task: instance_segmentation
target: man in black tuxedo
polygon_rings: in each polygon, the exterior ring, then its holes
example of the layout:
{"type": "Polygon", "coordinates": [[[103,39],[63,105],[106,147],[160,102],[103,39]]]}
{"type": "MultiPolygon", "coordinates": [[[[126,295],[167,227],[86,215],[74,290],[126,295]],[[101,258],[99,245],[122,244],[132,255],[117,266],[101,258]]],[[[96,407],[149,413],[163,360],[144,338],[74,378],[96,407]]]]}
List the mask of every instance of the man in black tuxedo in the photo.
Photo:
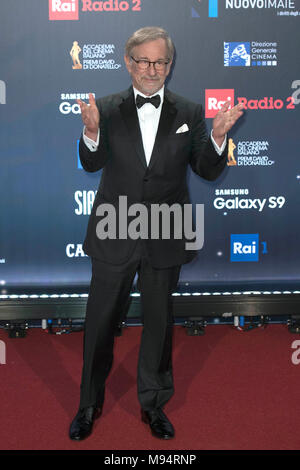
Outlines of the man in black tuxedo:
{"type": "MultiPolygon", "coordinates": [[[[100,415],[104,399],[105,381],[112,366],[115,329],[122,316],[123,310],[128,301],[134,277],[138,272],[138,287],[141,293],[141,303],[143,318],[143,326],[138,365],[138,396],[141,407],[142,420],[149,425],[153,435],[162,439],[171,439],[174,435],[174,429],[162,409],[174,392],[172,372],[172,294],[178,282],[181,265],[190,261],[196,254],[196,250],[186,250],[186,237],[176,238],[171,228],[169,239],[161,236],[136,239],[132,237],[98,233],[108,205],[115,211],[118,228],[125,222],[128,228],[131,219],[120,205],[120,196],[126,196],[127,205],[142,204],[149,209],[155,204],[177,205],[182,206],[189,203],[186,175],[188,164],[200,176],[208,180],[215,180],[226,166],[227,144],[226,134],[242,113],[242,106],[238,105],[230,109],[228,101],[214,119],[211,137],[207,136],[201,106],[176,95],[165,89],[164,83],[170,71],[174,53],[174,46],[168,34],[162,28],[148,27],[137,31],[127,40],[124,60],[132,81],[132,87],[125,91],[96,100],[89,94],[89,105],[79,100],[84,126],[79,148],[82,166],[86,171],[93,172],[103,168],[102,177],[90,217],[84,245],[85,252],[92,259],[92,276],[87,305],[84,340],[84,359],[79,410],[70,427],[70,439],[81,440],[91,433],[94,420],[100,415]]],[[[149,233],[151,233],[151,221],[149,217],[149,233]]]]}

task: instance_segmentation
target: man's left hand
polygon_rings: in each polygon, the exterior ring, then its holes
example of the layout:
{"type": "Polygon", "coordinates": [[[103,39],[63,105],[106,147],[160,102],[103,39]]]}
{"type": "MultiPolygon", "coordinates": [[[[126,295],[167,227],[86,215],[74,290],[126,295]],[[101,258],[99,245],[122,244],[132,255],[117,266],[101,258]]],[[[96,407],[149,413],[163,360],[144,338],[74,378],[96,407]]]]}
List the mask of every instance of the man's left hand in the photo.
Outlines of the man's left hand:
{"type": "Polygon", "coordinates": [[[213,120],[213,126],[212,124],[213,132],[213,137],[217,144],[221,146],[227,133],[233,126],[238,119],[243,115],[243,111],[244,105],[240,103],[229,110],[230,101],[226,101],[220,111],[218,112],[213,120]]]}

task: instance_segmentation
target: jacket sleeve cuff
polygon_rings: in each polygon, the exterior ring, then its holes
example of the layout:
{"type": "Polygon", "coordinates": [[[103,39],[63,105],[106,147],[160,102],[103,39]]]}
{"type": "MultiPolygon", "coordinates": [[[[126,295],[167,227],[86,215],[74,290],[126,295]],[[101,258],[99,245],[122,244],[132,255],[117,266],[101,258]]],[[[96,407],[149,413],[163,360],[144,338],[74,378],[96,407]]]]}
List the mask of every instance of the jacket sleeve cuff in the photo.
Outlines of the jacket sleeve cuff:
{"type": "Polygon", "coordinates": [[[100,137],[100,130],[98,130],[97,140],[95,141],[94,141],[85,135],[85,131],[86,127],[84,125],[82,136],[85,144],[91,152],[95,152],[98,150],[100,137]]]}
{"type": "Polygon", "coordinates": [[[221,156],[226,146],[227,140],[227,134],[225,137],[223,143],[221,147],[216,143],[212,135],[212,130],[210,135],[212,143],[215,149],[219,156],[221,156]]]}

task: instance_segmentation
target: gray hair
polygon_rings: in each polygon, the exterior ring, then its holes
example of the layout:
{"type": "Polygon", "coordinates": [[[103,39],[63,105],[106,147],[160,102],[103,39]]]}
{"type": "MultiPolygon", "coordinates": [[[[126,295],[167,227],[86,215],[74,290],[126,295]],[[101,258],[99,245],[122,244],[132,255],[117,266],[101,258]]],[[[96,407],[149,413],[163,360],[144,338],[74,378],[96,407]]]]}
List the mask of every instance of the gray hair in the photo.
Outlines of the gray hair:
{"type": "Polygon", "coordinates": [[[163,29],[159,27],[144,27],[133,33],[133,34],[127,41],[125,47],[125,52],[128,57],[130,57],[132,53],[133,48],[146,42],[153,41],[159,39],[164,39],[166,44],[168,57],[169,61],[173,59],[175,49],[172,40],[167,32],[163,29]]]}

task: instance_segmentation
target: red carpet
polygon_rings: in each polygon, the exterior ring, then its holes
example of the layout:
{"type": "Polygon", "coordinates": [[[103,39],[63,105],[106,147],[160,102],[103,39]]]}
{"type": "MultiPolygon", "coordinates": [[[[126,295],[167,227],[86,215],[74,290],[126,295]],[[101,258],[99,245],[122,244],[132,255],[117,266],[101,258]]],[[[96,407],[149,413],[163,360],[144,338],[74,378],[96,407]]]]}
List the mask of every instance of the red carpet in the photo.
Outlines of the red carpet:
{"type": "Polygon", "coordinates": [[[229,326],[207,326],[205,336],[188,337],[182,327],[176,327],[174,335],[174,374],[176,393],[165,409],[176,430],[176,438],[170,441],[161,441],[151,436],[147,426],[140,421],[139,406],[136,394],[136,374],[140,327],[127,328],[122,337],[116,338],[114,366],[108,382],[103,416],[96,423],[93,434],[84,442],[74,443],[68,439],[69,424],[77,410],[82,360],[82,333],[55,336],[38,329],[30,329],[25,339],[9,339],[6,331],[0,330],[0,339],[6,343],[6,364],[0,366],[0,450],[135,450],[139,449],[168,450],[218,450],[293,450],[300,449],[300,366],[292,363],[292,342],[300,337],[289,333],[285,325],[270,325],[265,329],[258,329],[248,332],[240,332],[229,326]]]}

